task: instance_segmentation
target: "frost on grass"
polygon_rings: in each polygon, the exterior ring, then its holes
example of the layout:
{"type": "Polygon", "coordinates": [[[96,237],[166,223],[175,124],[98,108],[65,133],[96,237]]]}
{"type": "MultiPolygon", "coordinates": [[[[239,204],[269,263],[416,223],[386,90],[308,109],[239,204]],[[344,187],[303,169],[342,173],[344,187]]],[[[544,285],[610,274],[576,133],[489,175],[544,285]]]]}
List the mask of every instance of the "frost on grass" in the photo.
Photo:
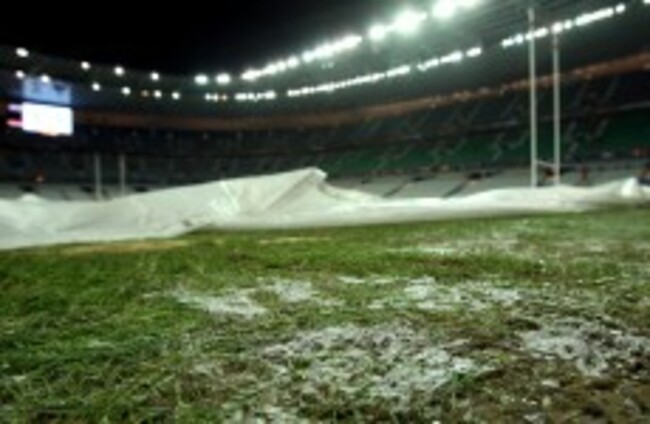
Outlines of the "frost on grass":
{"type": "Polygon", "coordinates": [[[349,285],[385,285],[392,284],[400,280],[399,278],[391,276],[384,276],[378,275],[366,277],[359,277],[343,275],[337,277],[338,281],[344,284],[349,285]]]}
{"type": "Polygon", "coordinates": [[[275,387],[281,388],[279,401],[284,403],[299,398],[331,403],[360,401],[367,405],[389,406],[394,411],[407,410],[414,402],[430,398],[431,394],[446,384],[462,375],[472,375],[481,371],[481,367],[472,360],[454,355],[452,351],[458,344],[443,344],[408,327],[396,325],[362,328],[352,325],[332,327],[321,330],[300,333],[289,342],[268,347],[262,351],[261,356],[273,370],[275,387]]]}
{"type": "Polygon", "coordinates": [[[171,293],[171,296],[180,303],[205,311],[216,316],[230,315],[243,317],[250,319],[264,314],[268,311],[263,307],[259,305],[244,293],[234,293],[221,296],[212,296],[201,293],[179,289],[171,293]]]}
{"type": "Polygon", "coordinates": [[[427,277],[409,280],[409,285],[402,290],[399,294],[388,298],[375,301],[370,305],[370,309],[382,309],[386,307],[401,308],[414,307],[421,310],[432,311],[453,311],[459,308],[480,311],[496,305],[507,307],[512,306],[524,298],[522,292],[515,289],[499,287],[490,283],[470,281],[451,285],[438,283],[435,279],[427,277]]]}
{"type": "Polygon", "coordinates": [[[498,251],[511,253],[514,252],[522,252],[518,248],[519,240],[510,236],[506,236],[498,234],[494,234],[486,238],[482,238],[467,240],[457,240],[448,242],[431,244],[420,244],[413,246],[389,250],[395,253],[408,253],[432,255],[445,256],[453,256],[479,253],[483,251],[498,251]]]}
{"type": "MultiPolygon", "coordinates": [[[[309,302],[323,306],[337,306],[342,303],[335,299],[325,299],[321,297],[321,293],[317,291],[309,281],[281,279],[277,278],[269,280],[260,278],[257,282],[262,284],[259,291],[266,291],[275,294],[281,302],[292,304],[309,302]]],[[[251,290],[254,292],[258,290],[251,290]]]]}
{"type": "Polygon", "coordinates": [[[622,330],[610,328],[598,322],[592,322],[575,318],[565,318],[556,320],[544,325],[538,330],[519,333],[524,348],[539,357],[548,358],[556,358],[572,362],[583,375],[591,377],[601,377],[614,367],[621,367],[634,364],[634,362],[650,354],[650,339],[629,334],[622,330]]]}
{"type": "Polygon", "coordinates": [[[274,237],[276,238],[271,238],[259,240],[258,243],[261,245],[274,245],[293,244],[309,242],[318,242],[325,241],[329,240],[329,237],[274,237]]]}
{"type": "Polygon", "coordinates": [[[270,281],[260,278],[257,282],[268,285],[262,285],[262,290],[274,293],[282,302],[289,303],[295,303],[306,302],[318,297],[319,293],[314,289],[312,283],[308,281],[289,280],[281,279],[274,279],[270,281]]]}
{"type": "MultiPolygon", "coordinates": [[[[245,412],[240,409],[230,413],[224,421],[227,424],[248,424],[252,423],[269,424],[308,424],[314,421],[303,418],[300,418],[296,411],[275,406],[266,406],[256,411],[249,411],[245,412]]],[[[229,410],[229,404],[224,407],[229,410]]]]}

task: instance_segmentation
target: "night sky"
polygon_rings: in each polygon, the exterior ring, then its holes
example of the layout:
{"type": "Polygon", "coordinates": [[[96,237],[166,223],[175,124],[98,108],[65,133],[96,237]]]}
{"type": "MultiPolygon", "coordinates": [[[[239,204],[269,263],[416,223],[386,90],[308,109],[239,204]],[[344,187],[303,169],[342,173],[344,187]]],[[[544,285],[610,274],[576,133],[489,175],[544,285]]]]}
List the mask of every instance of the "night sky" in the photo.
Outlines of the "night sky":
{"type": "Polygon", "coordinates": [[[374,22],[389,18],[407,5],[425,7],[432,2],[422,0],[217,0],[211,3],[170,2],[171,6],[154,7],[148,12],[138,10],[150,7],[151,2],[87,2],[85,7],[55,6],[40,7],[38,2],[12,3],[10,15],[5,5],[3,23],[0,27],[0,43],[15,46],[23,46],[39,52],[111,64],[119,63],[129,68],[177,73],[216,72],[223,70],[238,72],[249,66],[262,66],[267,61],[311,48],[330,37],[337,37],[349,31],[364,32],[374,22]],[[47,22],[36,27],[32,19],[47,22]]]}

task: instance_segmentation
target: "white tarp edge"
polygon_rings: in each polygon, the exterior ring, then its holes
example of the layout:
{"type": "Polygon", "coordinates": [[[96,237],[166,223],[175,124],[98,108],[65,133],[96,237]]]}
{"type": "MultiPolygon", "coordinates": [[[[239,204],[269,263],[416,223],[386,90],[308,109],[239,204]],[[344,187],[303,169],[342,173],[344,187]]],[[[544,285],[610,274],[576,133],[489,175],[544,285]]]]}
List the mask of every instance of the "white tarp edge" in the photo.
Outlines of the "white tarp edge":
{"type": "Polygon", "coordinates": [[[459,198],[384,199],[371,195],[333,187],[325,182],[326,174],[315,168],[276,175],[237,179],[136,195],[105,202],[50,202],[33,196],[20,200],[0,200],[0,249],[82,242],[95,242],[172,237],[203,228],[231,230],[262,229],[284,229],[395,223],[526,214],[579,212],[614,206],[650,204],[650,190],[631,179],[590,188],[562,187],[531,189],[523,188],[494,190],[459,198]]]}

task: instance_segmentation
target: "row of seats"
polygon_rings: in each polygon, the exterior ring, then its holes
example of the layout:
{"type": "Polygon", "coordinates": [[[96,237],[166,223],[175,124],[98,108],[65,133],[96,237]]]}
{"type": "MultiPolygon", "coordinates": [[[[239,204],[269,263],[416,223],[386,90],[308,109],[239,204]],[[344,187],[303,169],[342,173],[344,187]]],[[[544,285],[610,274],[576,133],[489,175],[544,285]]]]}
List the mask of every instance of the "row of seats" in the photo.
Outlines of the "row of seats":
{"type": "MultiPolygon", "coordinates": [[[[349,178],[334,180],[333,184],[345,188],[357,190],[384,197],[395,198],[439,197],[464,196],[494,189],[530,186],[530,170],[526,168],[516,168],[490,174],[470,174],[455,172],[445,172],[425,177],[390,176],[361,179],[349,178]]],[[[589,186],[638,176],[643,166],[643,162],[631,162],[605,168],[601,165],[586,166],[575,169],[569,169],[562,173],[562,184],[581,186],[589,186]]],[[[542,181],[542,185],[549,185],[553,182],[549,181],[542,181]]]]}

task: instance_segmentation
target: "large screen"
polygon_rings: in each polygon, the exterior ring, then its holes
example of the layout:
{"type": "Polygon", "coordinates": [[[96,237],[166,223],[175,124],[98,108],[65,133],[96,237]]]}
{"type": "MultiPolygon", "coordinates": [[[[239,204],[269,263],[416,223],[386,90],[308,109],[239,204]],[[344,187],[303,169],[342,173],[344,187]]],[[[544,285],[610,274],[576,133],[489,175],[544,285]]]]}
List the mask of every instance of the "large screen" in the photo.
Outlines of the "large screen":
{"type": "Polygon", "coordinates": [[[9,120],[10,126],[18,127],[25,131],[50,136],[69,136],[73,134],[74,128],[73,110],[71,108],[32,103],[25,102],[19,105],[10,105],[10,112],[16,113],[20,118],[9,120]]]}

